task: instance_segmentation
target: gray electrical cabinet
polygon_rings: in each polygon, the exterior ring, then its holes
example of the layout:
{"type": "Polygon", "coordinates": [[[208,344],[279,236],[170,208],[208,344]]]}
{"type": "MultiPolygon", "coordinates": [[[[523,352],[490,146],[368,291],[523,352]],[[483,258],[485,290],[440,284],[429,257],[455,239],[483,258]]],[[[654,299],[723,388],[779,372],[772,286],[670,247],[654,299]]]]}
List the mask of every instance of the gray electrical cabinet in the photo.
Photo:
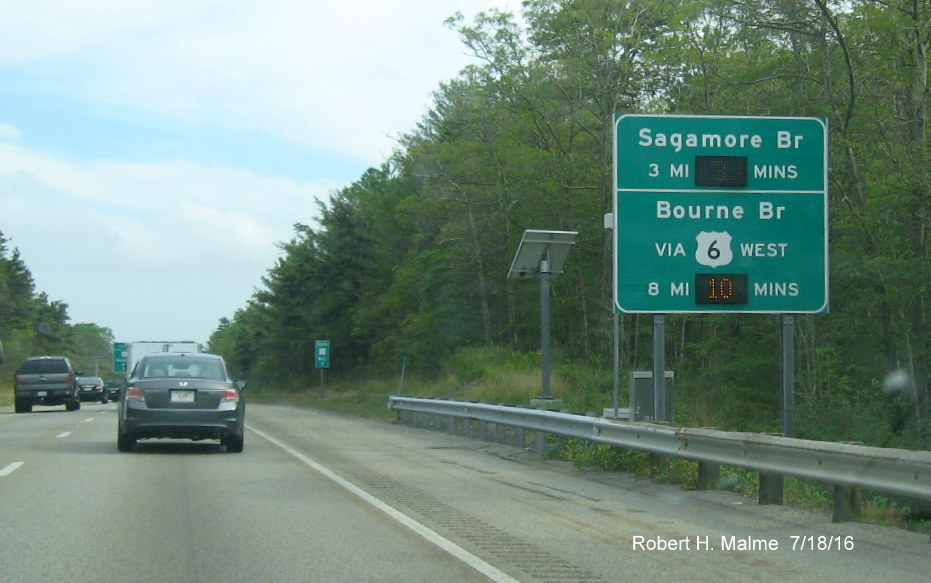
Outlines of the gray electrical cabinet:
{"type": "MultiPolygon", "coordinates": [[[[654,411],[654,387],[652,371],[631,371],[630,376],[629,394],[630,398],[630,420],[635,421],[653,422],[655,418],[654,411]]],[[[672,420],[673,416],[674,376],[673,371],[665,371],[664,382],[666,399],[665,406],[666,411],[665,419],[672,420]]]]}

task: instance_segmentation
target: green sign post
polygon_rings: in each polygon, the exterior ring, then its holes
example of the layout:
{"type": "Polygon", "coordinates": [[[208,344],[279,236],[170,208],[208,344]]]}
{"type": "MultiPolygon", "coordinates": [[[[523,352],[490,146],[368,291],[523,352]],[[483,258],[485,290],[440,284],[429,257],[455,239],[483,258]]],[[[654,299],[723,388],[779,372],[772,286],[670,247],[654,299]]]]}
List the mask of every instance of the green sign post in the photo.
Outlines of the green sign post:
{"type": "Polygon", "coordinates": [[[672,313],[738,312],[743,313],[823,313],[828,311],[827,125],[825,119],[813,118],[618,114],[615,118],[614,146],[615,168],[615,308],[622,312],[672,313]]]}
{"type": "Polygon", "coordinates": [[[113,373],[123,373],[127,372],[128,354],[128,345],[124,342],[113,342],[113,373]]]}
{"type": "Polygon", "coordinates": [[[330,344],[329,340],[315,340],[315,367],[319,370],[320,380],[320,398],[323,399],[325,390],[324,382],[325,372],[330,366],[330,344]]]}
{"type": "Polygon", "coordinates": [[[328,340],[315,340],[315,368],[330,368],[330,344],[328,340]]]}

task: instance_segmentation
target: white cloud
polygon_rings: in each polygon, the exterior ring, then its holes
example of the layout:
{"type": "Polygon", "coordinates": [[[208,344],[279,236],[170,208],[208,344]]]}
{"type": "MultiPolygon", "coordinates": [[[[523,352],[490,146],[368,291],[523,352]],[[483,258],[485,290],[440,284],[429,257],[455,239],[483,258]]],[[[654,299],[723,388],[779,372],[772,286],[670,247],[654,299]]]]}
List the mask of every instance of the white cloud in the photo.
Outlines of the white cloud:
{"type": "Polygon", "coordinates": [[[74,206],[95,213],[103,206],[118,214],[149,213],[165,209],[175,209],[186,203],[196,203],[211,207],[233,209],[252,217],[256,221],[285,222],[288,226],[295,221],[311,221],[316,212],[315,200],[324,199],[341,184],[328,179],[304,181],[286,177],[263,175],[247,169],[218,166],[207,166],[191,161],[173,161],[161,163],[148,163],[114,160],[79,162],[14,145],[0,144],[0,180],[17,182],[20,192],[8,185],[7,197],[16,198],[29,191],[50,196],[65,196],[74,201],[74,206]]]}
{"type": "Polygon", "coordinates": [[[0,0],[0,77],[6,117],[0,120],[0,230],[22,254],[39,290],[68,303],[72,319],[112,327],[119,339],[206,339],[220,317],[231,317],[247,300],[280,253],[277,243],[291,239],[295,222],[314,224],[318,201],[345,185],[345,168],[377,166],[391,154],[397,135],[413,129],[430,104],[430,93],[471,61],[456,35],[442,23],[459,9],[468,17],[495,6],[517,10],[521,0],[103,0],[0,0]],[[110,138],[127,119],[131,140],[140,140],[132,158],[120,159],[110,138]],[[288,172],[307,158],[306,180],[254,169],[279,154],[290,158],[274,172],[288,172]],[[198,146],[183,150],[188,160],[171,153],[171,142],[189,139],[204,139],[203,150],[227,162],[197,160],[198,146]],[[39,104],[17,118],[17,99],[39,104]],[[343,179],[317,171],[331,165],[342,167],[343,179]],[[94,136],[98,120],[106,120],[106,129],[94,136]],[[218,136],[230,136],[228,143],[211,142],[218,136]],[[107,146],[94,151],[97,138],[107,146]],[[42,116],[52,110],[54,121],[42,116]]]}
{"type": "Polygon", "coordinates": [[[312,223],[317,209],[315,199],[326,197],[337,185],[262,175],[240,169],[202,166],[191,162],[148,164],[102,161],[80,165],[67,160],[0,143],[0,231],[19,249],[36,282],[37,289],[69,304],[73,320],[94,322],[131,337],[181,336],[203,340],[221,317],[231,317],[236,309],[243,307],[264,274],[273,265],[280,252],[277,244],[293,236],[293,222],[312,223]],[[151,313],[158,305],[170,305],[176,318],[133,318],[134,313],[151,313]],[[192,331],[176,331],[179,316],[192,331]],[[134,327],[153,333],[130,333],[134,327]]]}
{"type": "Polygon", "coordinates": [[[376,165],[391,153],[397,133],[411,129],[427,109],[430,95],[441,79],[452,77],[470,60],[455,33],[443,26],[443,21],[459,9],[476,11],[498,5],[519,7],[519,0],[403,0],[261,0],[238,2],[223,0],[152,0],[127,3],[116,0],[58,1],[51,7],[46,3],[17,3],[13,14],[5,14],[0,32],[5,41],[0,49],[0,63],[40,62],[34,82],[89,103],[105,104],[176,119],[268,132],[283,140],[321,150],[336,150],[376,165]],[[59,82],[77,70],[77,84],[59,82]]]}
{"type": "Polygon", "coordinates": [[[17,140],[21,138],[21,132],[15,127],[9,124],[4,123],[0,122],[0,139],[17,140]]]}

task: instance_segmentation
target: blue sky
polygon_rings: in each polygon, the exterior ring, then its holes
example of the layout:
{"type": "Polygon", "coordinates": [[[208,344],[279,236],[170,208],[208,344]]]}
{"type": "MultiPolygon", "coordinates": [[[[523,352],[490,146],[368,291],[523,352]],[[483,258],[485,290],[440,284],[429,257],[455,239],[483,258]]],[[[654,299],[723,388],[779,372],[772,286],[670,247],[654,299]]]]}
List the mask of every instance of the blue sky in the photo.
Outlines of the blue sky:
{"type": "Polygon", "coordinates": [[[22,255],[40,291],[68,304],[72,323],[92,322],[112,329],[117,340],[206,340],[221,318],[244,306],[279,254],[278,243],[290,239],[294,222],[313,224],[318,201],[359,178],[367,168],[381,165],[396,148],[396,137],[413,129],[431,105],[431,93],[474,60],[444,20],[460,10],[469,21],[480,11],[495,8],[519,12],[520,0],[133,0],[0,0],[0,157],[0,231],[22,255]]]}

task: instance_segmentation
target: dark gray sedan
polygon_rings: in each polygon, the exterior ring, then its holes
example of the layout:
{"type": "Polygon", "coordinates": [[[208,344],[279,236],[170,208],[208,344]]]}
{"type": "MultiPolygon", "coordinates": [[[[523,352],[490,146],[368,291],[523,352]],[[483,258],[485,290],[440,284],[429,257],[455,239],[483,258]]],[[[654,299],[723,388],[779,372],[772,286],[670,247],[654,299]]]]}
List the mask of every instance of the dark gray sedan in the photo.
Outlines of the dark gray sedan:
{"type": "Polygon", "coordinates": [[[117,444],[119,451],[131,451],[139,439],[166,438],[201,440],[206,439],[219,440],[228,452],[243,452],[245,403],[241,393],[242,387],[229,378],[223,359],[219,356],[202,353],[156,353],[147,355],[138,362],[120,395],[117,444]]]}

